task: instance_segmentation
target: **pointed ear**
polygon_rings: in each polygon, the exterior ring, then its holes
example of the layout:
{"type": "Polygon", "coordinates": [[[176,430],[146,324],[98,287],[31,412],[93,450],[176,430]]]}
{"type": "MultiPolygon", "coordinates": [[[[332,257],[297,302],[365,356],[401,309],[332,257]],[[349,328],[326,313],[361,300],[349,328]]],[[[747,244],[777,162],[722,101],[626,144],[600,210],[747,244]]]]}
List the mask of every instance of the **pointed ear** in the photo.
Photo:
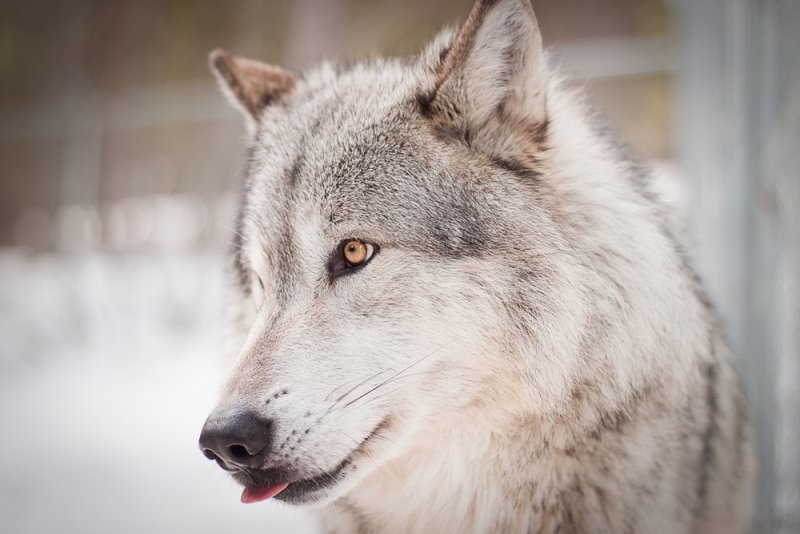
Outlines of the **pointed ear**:
{"type": "Polygon", "coordinates": [[[422,112],[436,121],[438,127],[472,140],[484,129],[491,130],[484,136],[487,141],[505,127],[534,131],[546,124],[546,97],[547,77],[539,28],[529,0],[477,0],[463,25],[453,39],[445,34],[436,39],[422,57],[424,75],[418,101],[422,112]]]}
{"type": "Polygon", "coordinates": [[[261,111],[266,107],[279,100],[291,91],[295,82],[295,76],[285,69],[258,61],[232,55],[221,49],[210,52],[209,59],[211,69],[218,81],[220,86],[232,104],[244,112],[251,126],[255,124],[261,111]]]}

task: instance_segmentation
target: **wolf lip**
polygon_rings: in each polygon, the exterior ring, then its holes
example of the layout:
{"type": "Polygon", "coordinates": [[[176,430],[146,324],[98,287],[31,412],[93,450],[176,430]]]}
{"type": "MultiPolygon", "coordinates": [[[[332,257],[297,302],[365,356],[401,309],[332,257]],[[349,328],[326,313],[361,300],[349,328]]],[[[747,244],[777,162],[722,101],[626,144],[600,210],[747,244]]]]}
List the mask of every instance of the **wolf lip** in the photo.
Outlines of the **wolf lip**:
{"type": "Polygon", "coordinates": [[[251,472],[248,481],[242,480],[242,476],[234,476],[246,486],[241,495],[241,503],[254,503],[263,501],[273,497],[286,502],[298,502],[304,495],[335,484],[341,479],[342,473],[353,461],[353,457],[363,449],[364,445],[382,430],[390,425],[391,418],[386,416],[372,431],[355,449],[334,468],[313,478],[303,479],[292,478],[292,474],[285,472],[279,473],[273,472],[270,477],[255,476],[251,472]],[[290,480],[280,484],[270,484],[276,480],[290,480]]]}
{"type": "Polygon", "coordinates": [[[263,501],[275,496],[287,488],[289,484],[287,483],[283,483],[277,485],[261,487],[245,487],[241,496],[241,502],[246,503],[254,503],[263,501]]]}

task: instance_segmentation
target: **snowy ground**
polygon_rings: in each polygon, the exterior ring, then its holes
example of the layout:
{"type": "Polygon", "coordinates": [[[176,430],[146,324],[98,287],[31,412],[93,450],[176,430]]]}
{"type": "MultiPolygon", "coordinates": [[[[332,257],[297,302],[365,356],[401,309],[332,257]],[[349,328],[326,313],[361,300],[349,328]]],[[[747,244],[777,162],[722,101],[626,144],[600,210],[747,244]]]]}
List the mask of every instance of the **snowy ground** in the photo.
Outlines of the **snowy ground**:
{"type": "Polygon", "coordinates": [[[0,533],[115,533],[318,532],[310,513],[275,502],[246,506],[239,503],[240,488],[198,452],[196,441],[204,418],[214,402],[218,383],[217,365],[222,294],[221,261],[216,252],[27,257],[11,251],[0,252],[0,496],[0,533]]]}

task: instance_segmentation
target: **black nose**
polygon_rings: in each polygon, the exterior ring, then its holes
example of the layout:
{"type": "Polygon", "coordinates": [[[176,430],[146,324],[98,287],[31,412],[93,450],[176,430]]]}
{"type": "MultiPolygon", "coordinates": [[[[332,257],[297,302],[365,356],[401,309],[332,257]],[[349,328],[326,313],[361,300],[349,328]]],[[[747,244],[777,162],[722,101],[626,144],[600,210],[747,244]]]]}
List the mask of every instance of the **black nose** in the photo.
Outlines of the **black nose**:
{"type": "Polygon", "coordinates": [[[221,415],[212,414],[206,421],[201,432],[199,443],[200,449],[207,458],[214,460],[221,460],[230,466],[249,467],[261,467],[265,456],[269,453],[273,438],[273,426],[271,421],[263,418],[253,412],[247,411],[239,411],[221,415]]]}

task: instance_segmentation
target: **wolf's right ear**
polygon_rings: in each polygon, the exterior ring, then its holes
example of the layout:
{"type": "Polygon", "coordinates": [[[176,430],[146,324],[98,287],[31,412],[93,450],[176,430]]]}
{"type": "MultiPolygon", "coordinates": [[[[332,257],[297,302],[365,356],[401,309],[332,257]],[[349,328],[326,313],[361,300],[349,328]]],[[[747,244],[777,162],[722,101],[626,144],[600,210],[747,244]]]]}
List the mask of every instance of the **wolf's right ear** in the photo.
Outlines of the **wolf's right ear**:
{"type": "Polygon", "coordinates": [[[209,58],[210,67],[218,81],[220,86],[232,104],[244,113],[248,122],[248,127],[254,127],[260,113],[264,108],[277,101],[290,92],[294,85],[296,78],[292,73],[280,67],[263,63],[259,61],[232,55],[221,49],[216,49],[210,53],[209,58]]]}

